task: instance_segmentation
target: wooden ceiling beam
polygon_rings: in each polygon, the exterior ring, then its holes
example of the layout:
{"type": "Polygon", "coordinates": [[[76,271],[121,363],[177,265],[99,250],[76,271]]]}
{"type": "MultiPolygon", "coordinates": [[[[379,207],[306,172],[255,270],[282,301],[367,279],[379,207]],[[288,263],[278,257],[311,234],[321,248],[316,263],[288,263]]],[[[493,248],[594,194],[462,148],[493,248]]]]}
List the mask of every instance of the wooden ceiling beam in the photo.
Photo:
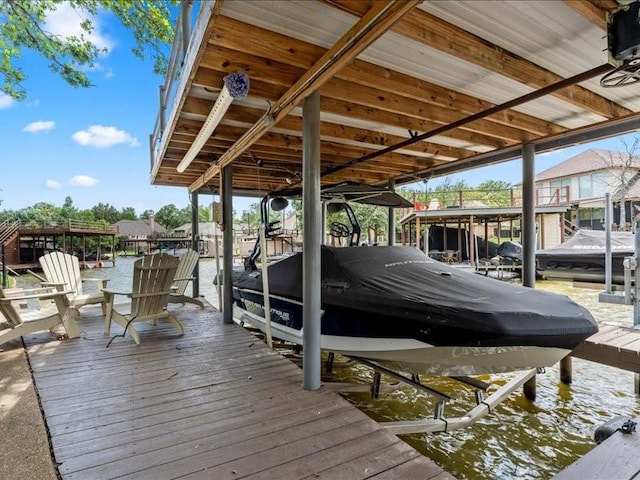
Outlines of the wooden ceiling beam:
{"type": "Polygon", "coordinates": [[[582,0],[564,0],[567,5],[569,6],[588,20],[596,25],[605,31],[607,30],[606,10],[604,10],[588,1],[582,0]]]}
{"type": "MultiPolygon", "coordinates": [[[[337,142],[353,142],[381,146],[389,146],[405,140],[410,136],[400,136],[372,130],[344,125],[323,120],[320,125],[321,131],[321,136],[335,138],[337,142]]],[[[423,141],[406,147],[406,150],[432,155],[443,160],[449,160],[468,157],[480,152],[475,150],[454,147],[428,141],[423,141]]],[[[232,105],[225,116],[225,120],[230,120],[252,124],[262,115],[262,111],[248,107],[232,105]]],[[[182,118],[177,124],[176,130],[180,130],[184,133],[193,133],[194,137],[201,127],[202,123],[206,117],[206,113],[201,113],[202,120],[191,120],[182,118]]],[[[302,128],[302,118],[290,114],[278,124],[278,128],[292,131],[301,136],[302,128]]],[[[206,109],[206,105],[194,106],[190,112],[194,113],[195,108],[206,109]]]]}
{"type": "MultiPolygon", "coordinates": [[[[415,9],[394,26],[392,31],[412,40],[505,76],[520,83],[538,89],[561,81],[562,77],[523,58],[505,49],[480,38],[421,9],[415,9]]],[[[552,95],[580,108],[609,119],[627,115],[631,111],[579,85],[575,85],[553,93],[552,95]]],[[[341,10],[360,17],[375,0],[320,0],[341,10]]]]}
{"type": "MultiPolygon", "coordinates": [[[[265,30],[221,16],[219,28],[224,42],[213,49],[208,49],[200,66],[228,73],[241,69],[246,71],[251,79],[287,86],[293,83],[310,65],[304,60],[325,51],[323,48],[302,41],[287,39],[282,35],[265,30]],[[297,52],[308,51],[307,55],[293,57],[279,49],[257,49],[255,39],[259,35],[270,39],[270,44],[285,44],[297,52]]],[[[340,90],[340,85],[349,84],[344,90],[357,90],[364,87],[374,90],[389,102],[392,97],[404,97],[409,102],[423,104],[423,109],[436,107],[440,109],[443,122],[450,122],[464,116],[488,109],[494,104],[382,67],[357,59],[352,64],[348,65],[323,87],[322,94],[338,98],[345,97],[332,95],[331,91],[340,90]]],[[[487,117],[486,121],[540,135],[547,135],[566,131],[564,127],[512,110],[507,110],[487,117]]],[[[266,40],[257,44],[266,44],[266,40]]]]}
{"type": "MultiPolygon", "coordinates": [[[[322,100],[327,99],[336,100],[383,112],[387,112],[412,119],[425,120],[430,121],[432,125],[445,125],[465,117],[459,111],[453,112],[445,108],[393,93],[383,93],[374,88],[338,79],[329,80],[320,90],[322,100]]],[[[479,119],[464,125],[461,130],[473,132],[487,139],[486,145],[496,146],[491,138],[521,143],[541,136],[524,130],[483,119],[479,119]]],[[[278,88],[285,89],[276,82],[251,79],[251,96],[265,96],[271,94],[270,101],[275,101],[278,97],[277,92],[278,88]]],[[[225,74],[225,70],[217,72],[220,84],[225,74]]],[[[557,128],[552,130],[559,133],[566,129],[557,128]]],[[[216,74],[212,73],[207,77],[215,79],[216,74]]]]}
{"type": "MultiPolygon", "coordinates": [[[[432,130],[443,125],[442,123],[436,123],[428,120],[385,111],[374,107],[321,96],[321,112],[331,113],[345,117],[377,123],[407,130],[422,132],[432,130]]],[[[446,132],[442,137],[447,137],[467,143],[487,146],[493,148],[499,148],[519,142],[514,139],[509,141],[471,130],[462,128],[446,132]]],[[[252,95],[274,102],[275,94],[281,87],[254,80],[251,85],[252,95]]],[[[196,99],[192,97],[185,102],[183,112],[188,113],[203,114],[201,110],[192,110],[192,106],[202,102],[209,102],[209,109],[214,104],[214,100],[196,99]]],[[[223,74],[219,72],[212,72],[212,75],[219,74],[222,79],[223,74]]]]}
{"type": "Polygon", "coordinates": [[[372,43],[381,36],[405,15],[419,4],[419,0],[406,0],[402,2],[386,2],[378,1],[313,65],[277,102],[273,104],[269,115],[265,115],[264,121],[259,121],[220,158],[217,165],[211,168],[197,181],[190,186],[190,191],[193,192],[219,173],[221,169],[228,165],[271,127],[283,118],[307,96],[318,89],[339,70],[354,59],[372,43]]]}
{"type": "MultiPolygon", "coordinates": [[[[288,158],[297,160],[297,164],[301,165],[303,147],[301,138],[279,134],[275,132],[269,132],[253,145],[250,151],[250,155],[263,159],[273,159],[288,158]]],[[[366,163],[374,169],[380,168],[396,170],[400,173],[407,170],[428,168],[445,163],[436,159],[412,156],[396,153],[383,156],[366,163]]],[[[342,144],[328,141],[321,141],[321,157],[323,161],[329,161],[336,166],[348,164],[352,160],[375,151],[375,149],[342,144]]],[[[203,155],[213,153],[222,154],[232,143],[242,130],[234,127],[219,126],[220,133],[215,138],[208,141],[202,150],[203,155]]],[[[183,136],[175,135],[171,142],[170,148],[187,151],[191,143],[191,137],[187,135],[183,136]]],[[[198,156],[194,162],[203,162],[198,156]]]]}

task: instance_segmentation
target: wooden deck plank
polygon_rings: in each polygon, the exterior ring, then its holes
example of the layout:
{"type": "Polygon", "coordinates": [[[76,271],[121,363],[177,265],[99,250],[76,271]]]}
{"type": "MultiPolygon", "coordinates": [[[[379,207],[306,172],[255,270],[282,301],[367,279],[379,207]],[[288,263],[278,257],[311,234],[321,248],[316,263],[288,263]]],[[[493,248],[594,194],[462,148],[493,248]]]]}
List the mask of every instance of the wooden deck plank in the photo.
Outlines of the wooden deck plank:
{"type": "Polygon", "coordinates": [[[143,405],[154,403],[156,398],[161,397],[168,401],[172,399],[195,397],[204,393],[224,392],[240,385],[256,385],[274,380],[273,375],[280,375],[283,379],[292,376],[298,378],[296,372],[292,372],[289,368],[278,364],[266,363],[266,367],[271,368],[256,369],[252,365],[240,368],[235,373],[234,377],[225,380],[217,379],[202,375],[198,376],[189,376],[184,386],[175,381],[175,377],[171,379],[162,379],[158,385],[148,385],[146,389],[114,390],[110,391],[100,398],[97,391],[83,401],[82,397],[65,398],[52,401],[43,402],[43,404],[59,413],[50,415],[54,424],[58,416],[78,413],[77,419],[82,419],[83,415],[92,416],[94,412],[104,411],[106,412],[110,409],[119,409],[133,402],[143,405]],[[74,412],[65,411],[63,406],[71,404],[75,407],[74,412]]]}
{"type": "Polygon", "coordinates": [[[452,475],[438,467],[435,463],[430,466],[426,466],[421,462],[419,458],[414,458],[393,468],[369,477],[372,480],[386,480],[409,479],[436,480],[450,480],[454,478],[452,475]]]}
{"type": "Polygon", "coordinates": [[[617,325],[604,325],[602,335],[597,334],[589,338],[572,352],[572,356],[614,367],[629,371],[640,373],[640,331],[636,329],[617,325]]]}
{"type": "MultiPolygon", "coordinates": [[[[625,434],[621,432],[617,432],[554,477],[554,480],[600,479],[605,480],[628,480],[635,479],[640,471],[640,435],[637,431],[630,434],[625,434]]],[[[635,422],[640,421],[636,417],[635,422]]]]}
{"type": "Polygon", "coordinates": [[[380,449],[372,451],[359,440],[359,438],[349,442],[313,453],[305,458],[304,464],[297,462],[289,462],[247,477],[247,480],[266,480],[276,478],[305,478],[309,479],[344,478],[367,478],[375,474],[403,463],[419,455],[417,452],[411,452],[401,448],[397,448],[397,442],[402,442],[398,439],[393,445],[381,445],[380,449]],[[363,453],[357,457],[359,450],[363,453]]]}
{"type": "MultiPolygon", "coordinates": [[[[69,443],[61,446],[56,451],[60,460],[99,451],[115,448],[132,443],[145,442],[149,439],[155,439],[158,435],[175,434],[193,430],[205,425],[209,428],[214,421],[218,423],[217,428],[225,428],[227,424],[233,424],[234,428],[239,428],[246,424],[251,424],[253,419],[245,416],[255,412],[255,405],[249,404],[233,409],[233,416],[227,416],[228,409],[214,409],[200,413],[191,412],[186,416],[172,419],[166,422],[139,428],[132,432],[128,431],[106,436],[95,436],[89,441],[84,441],[80,443],[69,443]]],[[[292,415],[291,406],[287,404],[283,404],[276,398],[261,403],[261,413],[271,419],[275,419],[292,415]]],[[[333,405],[329,401],[326,405],[327,408],[333,405]]],[[[136,450],[141,453],[145,450],[136,450]]]]}
{"type": "Polygon", "coordinates": [[[178,436],[175,432],[164,433],[164,424],[157,425],[155,434],[142,442],[124,443],[113,448],[75,457],[63,463],[60,469],[61,473],[66,473],[84,470],[95,478],[102,478],[134,472],[137,468],[151,466],[183,458],[185,452],[190,452],[194,455],[207,451],[208,445],[218,449],[225,445],[232,445],[242,438],[258,438],[263,435],[279,432],[287,428],[305,426],[308,418],[325,420],[324,425],[332,423],[331,417],[339,417],[339,422],[348,421],[352,416],[347,406],[340,402],[327,403],[324,407],[317,405],[309,406],[297,412],[270,418],[257,411],[245,411],[243,415],[226,416],[215,413],[202,418],[199,424],[182,430],[178,436]],[[131,457],[135,457],[135,462],[131,462],[131,457]]]}
{"type": "Polygon", "coordinates": [[[447,473],[381,427],[338,395],[325,389],[313,392],[302,390],[300,369],[276,353],[270,352],[263,343],[237,325],[223,325],[220,314],[187,307],[178,316],[185,326],[185,336],[177,336],[172,326],[140,326],[142,344],[138,346],[129,338],[116,338],[109,348],[105,348],[110,338],[102,334],[102,315],[97,307],[84,309],[79,321],[83,337],[70,341],[51,342],[42,335],[26,339],[35,379],[50,431],[54,453],[63,479],[156,478],[303,478],[315,472],[323,478],[359,479],[387,473],[389,478],[410,478],[403,475],[419,463],[424,478],[447,473]]]}
{"type": "Polygon", "coordinates": [[[628,344],[632,343],[640,339],[640,332],[624,328],[620,335],[605,342],[602,342],[612,347],[621,347],[628,344]]]}
{"type": "MultiPolygon", "coordinates": [[[[354,439],[360,442],[374,443],[374,449],[381,440],[370,422],[365,419],[361,419],[349,424],[335,424],[333,429],[323,431],[321,436],[297,429],[294,434],[296,442],[282,442],[275,438],[269,436],[244,443],[245,452],[230,461],[226,458],[223,464],[218,462],[213,458],[204,456],[197,459],[203,462],[199,470],[184,477],[189,480],[228,479],[241,478],[253,473],[285,463],[297,460],[305,462],[308,455],[335,445],[339,445],[347,449],[349,441],[354,439]]],[[[313,425],[324,426],[324,423],[314,422],[313,425]]],[[[343,480],[349,480],[347,476],[343,480]]]]}
{"type": "Polygon", "coordinates": [[[626,335],[628,331],[622,327],[618,327],[616,328],[612,328],[605,332],[600,333],[587,339],[593,343],[604,344],[608,344],[620,337],[626,335]]]}

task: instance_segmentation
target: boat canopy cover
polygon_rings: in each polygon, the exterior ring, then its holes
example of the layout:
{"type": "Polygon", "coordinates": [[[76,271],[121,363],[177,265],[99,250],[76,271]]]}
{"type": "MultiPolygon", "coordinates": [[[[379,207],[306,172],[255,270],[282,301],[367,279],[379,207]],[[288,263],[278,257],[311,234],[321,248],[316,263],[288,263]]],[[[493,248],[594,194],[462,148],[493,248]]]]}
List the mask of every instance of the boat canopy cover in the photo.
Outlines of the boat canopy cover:
{"type": "Polygon", "coordinates": [[[343,182],[333,186],[326,187],[321,190],[321,198],[324,200],[340,200],[390,208],[413,208],[413,204],[399,194],[384,187],[374,186],[353,182],[343,182]]]}
{"type": "MultiPolygon", "coordinates": [[[[597,331],[597,325],[588,311],[565,296],[507,283],[464,271],[431,259],[413,247],[390,247],[386,246],[341,248],[321,246],[322,287],[322,306],[326,311],[323,324],[329,311],[336,308],[353,313],[341,316],[346,319],[357,316],[359,321],[384,317],[380,330],[401,330],[406,323],[417,325],[423,339],[435,345],[526,345],[526,338],[531,338],[532,345],[555,346],[561,337],[574,347],[587,337],[597,331]]],[[[298,253],[268,266],[270,294],[302,301],[303,278],[302,254],[298,253]]],[[[260,271],[235,277],[235,287],[263,291],[260,271]]]]}
{"type": "MultiPolygon", "coordinates": [[[[606,232],[601,230],[590,230],[580,229],[569,239],[565,242],[555,247],[542,250],[536,252],[536,256],[549,257],[563,257],[567,255],[593,255],[594,253],[600,255],[604,254],[606,248],[605,241],[605,236],[606,232]]],[[[632,254],[634,251],[634,236],[633,232],[611,232],[611,245],[612,253],[623,253],[632,254]]]]}

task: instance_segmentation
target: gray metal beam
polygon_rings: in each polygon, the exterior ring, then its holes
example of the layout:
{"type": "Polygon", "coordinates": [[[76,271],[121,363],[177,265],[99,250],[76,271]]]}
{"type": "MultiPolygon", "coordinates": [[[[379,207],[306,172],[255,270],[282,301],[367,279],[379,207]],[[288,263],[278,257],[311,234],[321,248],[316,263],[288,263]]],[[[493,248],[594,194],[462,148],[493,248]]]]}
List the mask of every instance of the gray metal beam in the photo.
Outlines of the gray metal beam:
{"type": "Polygon", "coordinates": [[[230,165],[222,169],[223,188],[222,197],[222,210],[224,231],[223,232],[223,322],[228,324],[233,323],[233,304],[232,281],[233,259],[233,216],[232,212],[233,184],[233,166],[230,165]]]}
{"type": "MultiPolygon", "coordinates": [[[[197,252],[199,252],[199,195],[197,190],[190,194],[191,200],[191,226],[192,224],[191,235],[192,249],[197,252]]],[[[199,282],[200,278],[199,269],[199,262],[197,262],[193,272],[192,291],[192,296],[195,298],[199,297],[199,282]]]]}
{"type": "MultiPolygon", "coordinates": [[[[395,246],[395,225],[396,221],[395,214],[395,208],[389,208],[388,211],[388,229],[387,227],[388,242],[387,242],[389,246],[395,246]]],[[[395,180],[389,180],[388,187],[390,191],[395,191],[395,180]]]]}
{"type": "Polygon", "coordinates": [[[321,252],[322,222],[320,190],[320,94],[317,90],[304,100],[303,106],[303,248],[303,388],[309,390],[318,390],[321,385],[321,364],[320,351],[321,329],[321,265],[320,260],[321,252]]]}
{"type": "MultiPolygon", "coordinates": [[[[530,142],[538,154],[602,139],[617,136],[631,132],[640,128],[640,114],[636,113],[617,120],[590,126],[530,142]]],[[[396,183],[413,183],[419,178],[426,177],[430,178],[487,166],[521,158],[523,146],[517,145],[510,147],[477,155],[467,159],[454,162],[420,172],[414,172],[409,175],[395,177],[396,183]]]]}
{"type": "Polygon", "coordinates": [[[522,211],[522,247],[523,253],[522,264],[522,281],[524,286],[529,287],[535,287],[535,262],[536,240],[535,205],[535,147],[531,144],[524,144],[522,150],[522,156],[523,160],[522,165],[523,206],[522,211]]]}
{"type": "Polygon", "coordinates": [[[610,294],[612,293],[612,252],[611,239],[612,217],[612,210],[611,193],[606,191],[605,198],[605,293],[610,294]]]}

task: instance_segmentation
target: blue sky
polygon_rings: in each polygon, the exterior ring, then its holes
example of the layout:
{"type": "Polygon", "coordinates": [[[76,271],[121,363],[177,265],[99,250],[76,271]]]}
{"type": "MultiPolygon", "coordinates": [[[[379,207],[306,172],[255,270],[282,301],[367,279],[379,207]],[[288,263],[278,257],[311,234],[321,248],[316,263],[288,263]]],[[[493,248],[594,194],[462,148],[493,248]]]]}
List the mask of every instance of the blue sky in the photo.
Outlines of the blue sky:
{"type": "MultiPolygon", "coordinates": [[[[81,209],[89,208],[100,202],[113,205],[118,208],[133,206],[138,214],[148,209],[156,211],[164,205],[172,203],[181,208],[190,203],[186,188],[151,186],[148,139],[155,122],[158,109],[158,85],[163,82],[161,77],[152,73],[152,65],[133,56],[130,50],[131,38],[114,17],[106,14],[97,17],[95,41],[109,48],[109,54],[100,58],[97,67],[88,74],[95,87],[85,89],[73,88],[48,70],[47,63],[34,53],[25,51],[21,63],[27,76],[28,98],[22,102],[13,102],[0,92],[0,142],[3,154],[0,178],[0,209],[20,209],[42,201],[61,206],[67,196],[71,197],[75,206],[81,209]]],[[[454,175],[453,179],[464,179],[471,187],[487,179],[496,179],[518,184],[521,177],[521,161],[513,162],[454,175]]],[[[590,147],[625,151],[618,138],[592,143],[536,157],[536,173],[590,147]]],[[[63,11],[51,20],[50,27],[63,33],[76,23],[78,17],[63,11]]],[[[240,213],[256,200],[236,199],[233,208],[240,213]]],[[[203,196],[199,204],[204,205],[211,201],[211,196],[203,196]]],[[[433,179],[428,183],[431,189],[442,179],[433,179]]]]}

